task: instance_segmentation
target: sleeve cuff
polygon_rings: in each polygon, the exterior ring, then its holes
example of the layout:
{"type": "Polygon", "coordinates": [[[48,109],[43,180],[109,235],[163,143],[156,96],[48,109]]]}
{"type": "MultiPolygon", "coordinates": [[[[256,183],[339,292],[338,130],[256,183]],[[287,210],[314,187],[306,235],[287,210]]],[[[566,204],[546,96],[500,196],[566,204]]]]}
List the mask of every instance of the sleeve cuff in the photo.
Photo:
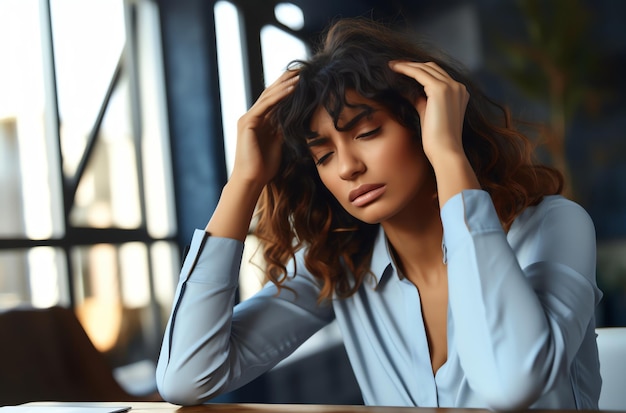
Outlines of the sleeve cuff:
{"type": "Polygon", "coordinates": [[[238,282],[238,277],[243,251],[243,243],[234,239],[217,237],[213,237],[204,230],[196,229],[193,234],[189,249],[185,259],[179,276],[186,281],[190,281],[202,283],[217,283],[223,285],[236,286],[238,282]]]}
{"type": "Polygon", "coordinates": [[[449,251],[453,250],[462,243],[464,239],[480,234],[498,231],[502,231],[502,226],[490,196],[485,190],[465,190],[457,194],[448,200],[441,209],[441,217],[444,230],[444,242],[445,248],[449,251]]]}

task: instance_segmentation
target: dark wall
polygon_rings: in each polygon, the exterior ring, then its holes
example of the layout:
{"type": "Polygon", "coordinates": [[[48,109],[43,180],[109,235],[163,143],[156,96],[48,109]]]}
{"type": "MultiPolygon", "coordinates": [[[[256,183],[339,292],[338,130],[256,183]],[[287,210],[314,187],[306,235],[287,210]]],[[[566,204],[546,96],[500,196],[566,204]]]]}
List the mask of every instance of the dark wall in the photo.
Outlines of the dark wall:
{"type": "Polygon", "coordinates": [[[159,4],[161,20],[164,63],[173,165],[179,240],[181,247],[189,241],[194,229],[205,227],[219,197],[222,187],[226,181],[226,169],[224,155],[215,45],[215,35],[213,15],[213,2],[202,0],[160,0],[159,4]]]}

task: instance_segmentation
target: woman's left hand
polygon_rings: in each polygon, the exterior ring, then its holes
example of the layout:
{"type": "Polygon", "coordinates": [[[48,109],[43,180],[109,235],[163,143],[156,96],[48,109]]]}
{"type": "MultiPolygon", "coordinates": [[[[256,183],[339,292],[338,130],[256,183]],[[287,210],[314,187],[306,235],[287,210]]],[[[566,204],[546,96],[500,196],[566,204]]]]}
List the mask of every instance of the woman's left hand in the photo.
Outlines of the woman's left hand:
{"type": "Polygon", "coordinates": [[[424,89],[424,95],[419,96],[414,104],[420,117],[423,149],[435,172],[437,183],[437,190],[438,200],[441,208],[453,196],[466,189],[480,189],[480,183],[463,149],[462,134],[465,114],[469,98],[469,94],[465,85],[456,81],[438,65],[432,62],[423,63],[406,61],[393,61],[388,64],[392,70],[416,80],[424,89]]]}
{"type": "Polygon", "coordinates": [[[440,159],[449,155],[463,155],[462,136],[463,123],[466,109],[469,99],[469,94],[465,85],[456,81],[436,63],[432,62],[425,63],[406,61],[393,61],[388,64],[392,70],[414,79],[423,86],[425,94],[418,97],[415,106],[420,117],[422,132],[423,149],[429,160],[434,165],[440,159]]]}

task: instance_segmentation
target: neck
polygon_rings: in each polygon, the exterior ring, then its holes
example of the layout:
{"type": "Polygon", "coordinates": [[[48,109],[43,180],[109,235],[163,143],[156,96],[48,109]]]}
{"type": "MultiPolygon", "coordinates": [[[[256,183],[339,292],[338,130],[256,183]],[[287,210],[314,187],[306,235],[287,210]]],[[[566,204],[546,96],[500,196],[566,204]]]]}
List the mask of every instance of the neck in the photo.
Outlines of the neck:
{"type": "Polygon", "coordinates": [[[400,269],[406,277],[416,285],[420,284],[435,285],[445,279],[447,272],[443,260],[442,243],[443,231],[438,206],[434,203],[426,208],[418,208],[412,215],[411,219],[405,219],[400,222],[386,222],[382,224],[386,235],[392,248],[395,258],[400,269]]]}

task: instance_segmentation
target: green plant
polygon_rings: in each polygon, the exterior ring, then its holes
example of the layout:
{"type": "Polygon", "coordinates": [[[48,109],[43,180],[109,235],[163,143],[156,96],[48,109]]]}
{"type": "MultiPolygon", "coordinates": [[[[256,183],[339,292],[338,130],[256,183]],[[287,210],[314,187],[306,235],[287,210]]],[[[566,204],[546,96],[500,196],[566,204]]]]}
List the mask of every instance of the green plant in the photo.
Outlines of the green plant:
{"type": "Polygon", "coordinates": [[[601,56],[598,46],[593,44],[590,34],[593,21],[593,15],[584,2],[579,0],[520,0],[516,4],[524,19],[525,25],[525,32],[522,38],[514,39],[495,38],[497,48],[504,61],[497,70],[515,85],[524,95],[547,105],[549,116],[542,134],[545,146],[550,155],[553,166],[560,170],[565,176],[565,195],[575,198],[576,192],[571,176],[566,153],[566,140],[572,119],[582,109],[588,113],[597,112],[601,99],[601,92],[597,85],[602,75],[600,62],[601,56]]]}

